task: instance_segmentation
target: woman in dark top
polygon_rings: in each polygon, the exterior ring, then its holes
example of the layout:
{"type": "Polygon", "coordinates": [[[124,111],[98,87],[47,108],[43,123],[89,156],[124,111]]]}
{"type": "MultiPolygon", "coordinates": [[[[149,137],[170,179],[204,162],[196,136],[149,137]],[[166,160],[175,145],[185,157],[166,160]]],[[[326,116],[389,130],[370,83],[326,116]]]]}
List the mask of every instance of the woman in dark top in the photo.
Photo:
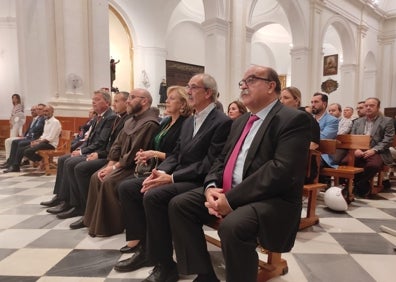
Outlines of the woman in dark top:
{"type": "MultiPolygon", "coordinates": [[[[176,145],[181,129],[183,123],[186,118],[191,115],[192,111],[187,102],[187,94],[184,87],[178,86],[172,86],[167,89],[166,109],[165,114],[166,116],[161,123],[161,126],[153,141],[152,150],[141,151],[136,154],[135,160],[138,166],[146,163],[147,162],[151,169],[154,168],[150,165],[153,161],[158,164],[170,154],[171,154],[176,145]]],[[[130,186],[131,177],[121,182],[118,188],[119,197],[123,211],[124,220],[126,228],[126,241],[130,240],[128,231],[134,228],[134,222],[128,221],[128,211],[124,210],[123,200],[125,200],[123,196],[123,191],[127,190],[130,186]]],[[[128,241],[127,245],[120,249],[121,252],[134,252],[134,247],[138,244],[138,240],[128,241]]],[[[137,175],[133,176],[138,177],[143,182],[145,178],[150,174],[148,172],[147,176],[140,177],[137,175]]],[[[134,173],[137,174],[138,170],[134,173]]]]}

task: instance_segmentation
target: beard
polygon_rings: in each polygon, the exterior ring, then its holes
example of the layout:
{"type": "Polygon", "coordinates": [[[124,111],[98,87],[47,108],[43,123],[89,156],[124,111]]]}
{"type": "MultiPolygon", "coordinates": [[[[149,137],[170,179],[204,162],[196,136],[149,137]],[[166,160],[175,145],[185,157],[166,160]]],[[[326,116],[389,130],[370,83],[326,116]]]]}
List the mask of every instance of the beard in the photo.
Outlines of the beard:
{"type": "Polygon", "coordinates": [[[142,106],[139,102],[138,104],[132,105],[130,108],[130,114],[136,114],[138,113],[142,110],[142,106]]]}
{"type": "Polygon", "coordinates": [[[317,114],[321,112],[319,111],[321,110],[317,109],[312,108],[312,114],[317,114]]]}

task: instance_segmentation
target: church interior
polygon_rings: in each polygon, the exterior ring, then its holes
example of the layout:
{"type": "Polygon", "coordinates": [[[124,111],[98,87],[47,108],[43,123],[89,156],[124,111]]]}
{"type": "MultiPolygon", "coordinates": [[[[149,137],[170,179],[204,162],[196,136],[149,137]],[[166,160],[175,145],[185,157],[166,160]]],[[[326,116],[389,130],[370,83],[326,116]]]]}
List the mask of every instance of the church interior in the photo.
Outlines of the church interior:
{"type": "MultiPolygon", "coordinates": [[[[216,79],[219,91],[219,100],[225,108],[240,95],[239,82],[249,65],[261,65],[271,67],[277,71],[283,87],[294,86],[301,90],[303,106],[309,105],[314,92],[328,93],[329,103],[337,103],[355,109],[358,102],[374,96],[381,101],[381,112],[388,117],[396,118],[396,0],[144,0],[0,0],[0,99],[3,105],[0,114],[0,160],[5,162],[4,141],[10,134],[11,95],[16,93],[20,94],[28,123],[30,106],[40,103],[52,105],[63,129],[77,132],[79,125],[86,121],[94,91],[102,88],[129,92],[137,87],[150,91],[154,105],[162,112],[164,105],[161,95],[161,86],[181,85],[185,86],[192,74],[199,72],[209,73],[216,79]],[[109,65],[110,59],[115,61],[115,77],[111,79],[109,65]]],[[[0,175],[0,281],[142,281],[153,268],[147,267],[128,273],[118,273],[112,268],[116,262],[129,256],[119,253],[119,248],[125,244],[124,234],[107,237],[90,237],[85,229],[71,231],[68,227],[72,220],[59,220],[38,204],[51,196],[56,176],[39,174],[30,168],[25,168],[18,172],[0,175]]],[[[390,187],[369,199],[356,198],[343,213],[330,210],[324,203],[323,192],[319,193],[316,212],[320,222],[299,231],[292,252],[282,254],[288,265],[288,273],[269,281],[394,281],[396,260],[396,236],[384,231],[383,226],[396,230],[396,178],[390,174],[390,187]]],[[[207,244],[218,277],[225,282],[225,267],[220,248],[207,244]]],[[[195,276],[181,275],[179,281],[193,281],[195,276]]],[[[307,199],[304,199],[303,216],[307,211],[307,199]]],[[[207,228],[206,233],[215,236],[216,231],[207,228]]]]}

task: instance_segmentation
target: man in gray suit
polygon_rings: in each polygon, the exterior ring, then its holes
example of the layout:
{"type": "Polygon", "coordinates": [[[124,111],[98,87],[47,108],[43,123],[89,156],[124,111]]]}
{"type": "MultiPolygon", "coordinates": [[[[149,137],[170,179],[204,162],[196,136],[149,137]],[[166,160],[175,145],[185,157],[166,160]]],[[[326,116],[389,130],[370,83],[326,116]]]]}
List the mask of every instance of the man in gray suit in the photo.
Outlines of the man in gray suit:
{"type": "Polygon", "coordinates": [[[355,166],[364,168],[364,172],[355,176],[355,193],[360,196],[365,197],[370,191],[370,184],[369,182],[381,168],[384,164],[387,165],[392,164],[393,160],[389,149],[392,144],[395,132],[392,118],[386,117],[380,114],[380,99],[372,97],[365,100],[365,116],[355,120],[350,134],[371,135],[370,149],[365,151],[361,150],[355,150],[355,166]]]}
{"type": "Polygon", "coordinates": [[[311,132],[310,120],[306,113],[282,105],[278,100],[281,89],[281,85],[277,73],[269,67],[252,66],[246,72],[239,84],[241,91],[241,100],[251,112],[246,114],[235,120],[223,151],[214,163],[205,179],[203,188],[198,188],[173,198],[169,204],[169,217],[177,259],[179,271],[184,274],[198,274],[197,282],[212,282],[219,281],[214,273],[202,228],[203,224],[212,222],[219,218],[223,218],[218,229],[226,266],[226,282],[252,282],[257,280],[258,256],[256,251],[257,239],[264,248],[276,252],[287,252],[293,247],[301,216],[303,186],[311,132]]]}
{"type": "Polygon", "coordinates": [[[155,265],[153,272],[145,281],[165,281],[172,282],[178,280],[178,274],[175,262],[173,260],[173,248],[168,217],[168,203],[175,196],[202,185],[205,177],[215,159],[221,151],[226,141],[232,121],[222,112],[214,108],[217,94],[217,84],[213,77],[207,74],[197,74],[192,77],[186,87],[188,94],[188,103],[195,110],[195,114],[184,121],[178,142],[174,151],[151,174],[142,184],[141,178],[131,183],[130,196],[130,206],[135,210],[128,219],[136,225],[135,236],[134,240],[141,240],[135,253],[131,258],[118,262],[114,269],[118,271],[132,271],[147,265],[155,265]]]}

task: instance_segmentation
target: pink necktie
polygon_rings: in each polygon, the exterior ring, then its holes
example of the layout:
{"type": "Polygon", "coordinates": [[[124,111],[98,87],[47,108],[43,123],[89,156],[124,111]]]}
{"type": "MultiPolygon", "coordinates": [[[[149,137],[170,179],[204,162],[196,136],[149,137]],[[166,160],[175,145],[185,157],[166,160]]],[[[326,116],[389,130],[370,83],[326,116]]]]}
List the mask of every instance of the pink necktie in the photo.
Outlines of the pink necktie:
{"type": "Polygon", "coordinates": [[[256,115],[251,115],[248,121],[245,126],[243,131],[234,148],[225,166],[223,174],[223,191],[226,192],[231,189],[232,185],[233,172],[239,152],[245,139],[251,128],[254,122],[259,119],[256,115]]]}

